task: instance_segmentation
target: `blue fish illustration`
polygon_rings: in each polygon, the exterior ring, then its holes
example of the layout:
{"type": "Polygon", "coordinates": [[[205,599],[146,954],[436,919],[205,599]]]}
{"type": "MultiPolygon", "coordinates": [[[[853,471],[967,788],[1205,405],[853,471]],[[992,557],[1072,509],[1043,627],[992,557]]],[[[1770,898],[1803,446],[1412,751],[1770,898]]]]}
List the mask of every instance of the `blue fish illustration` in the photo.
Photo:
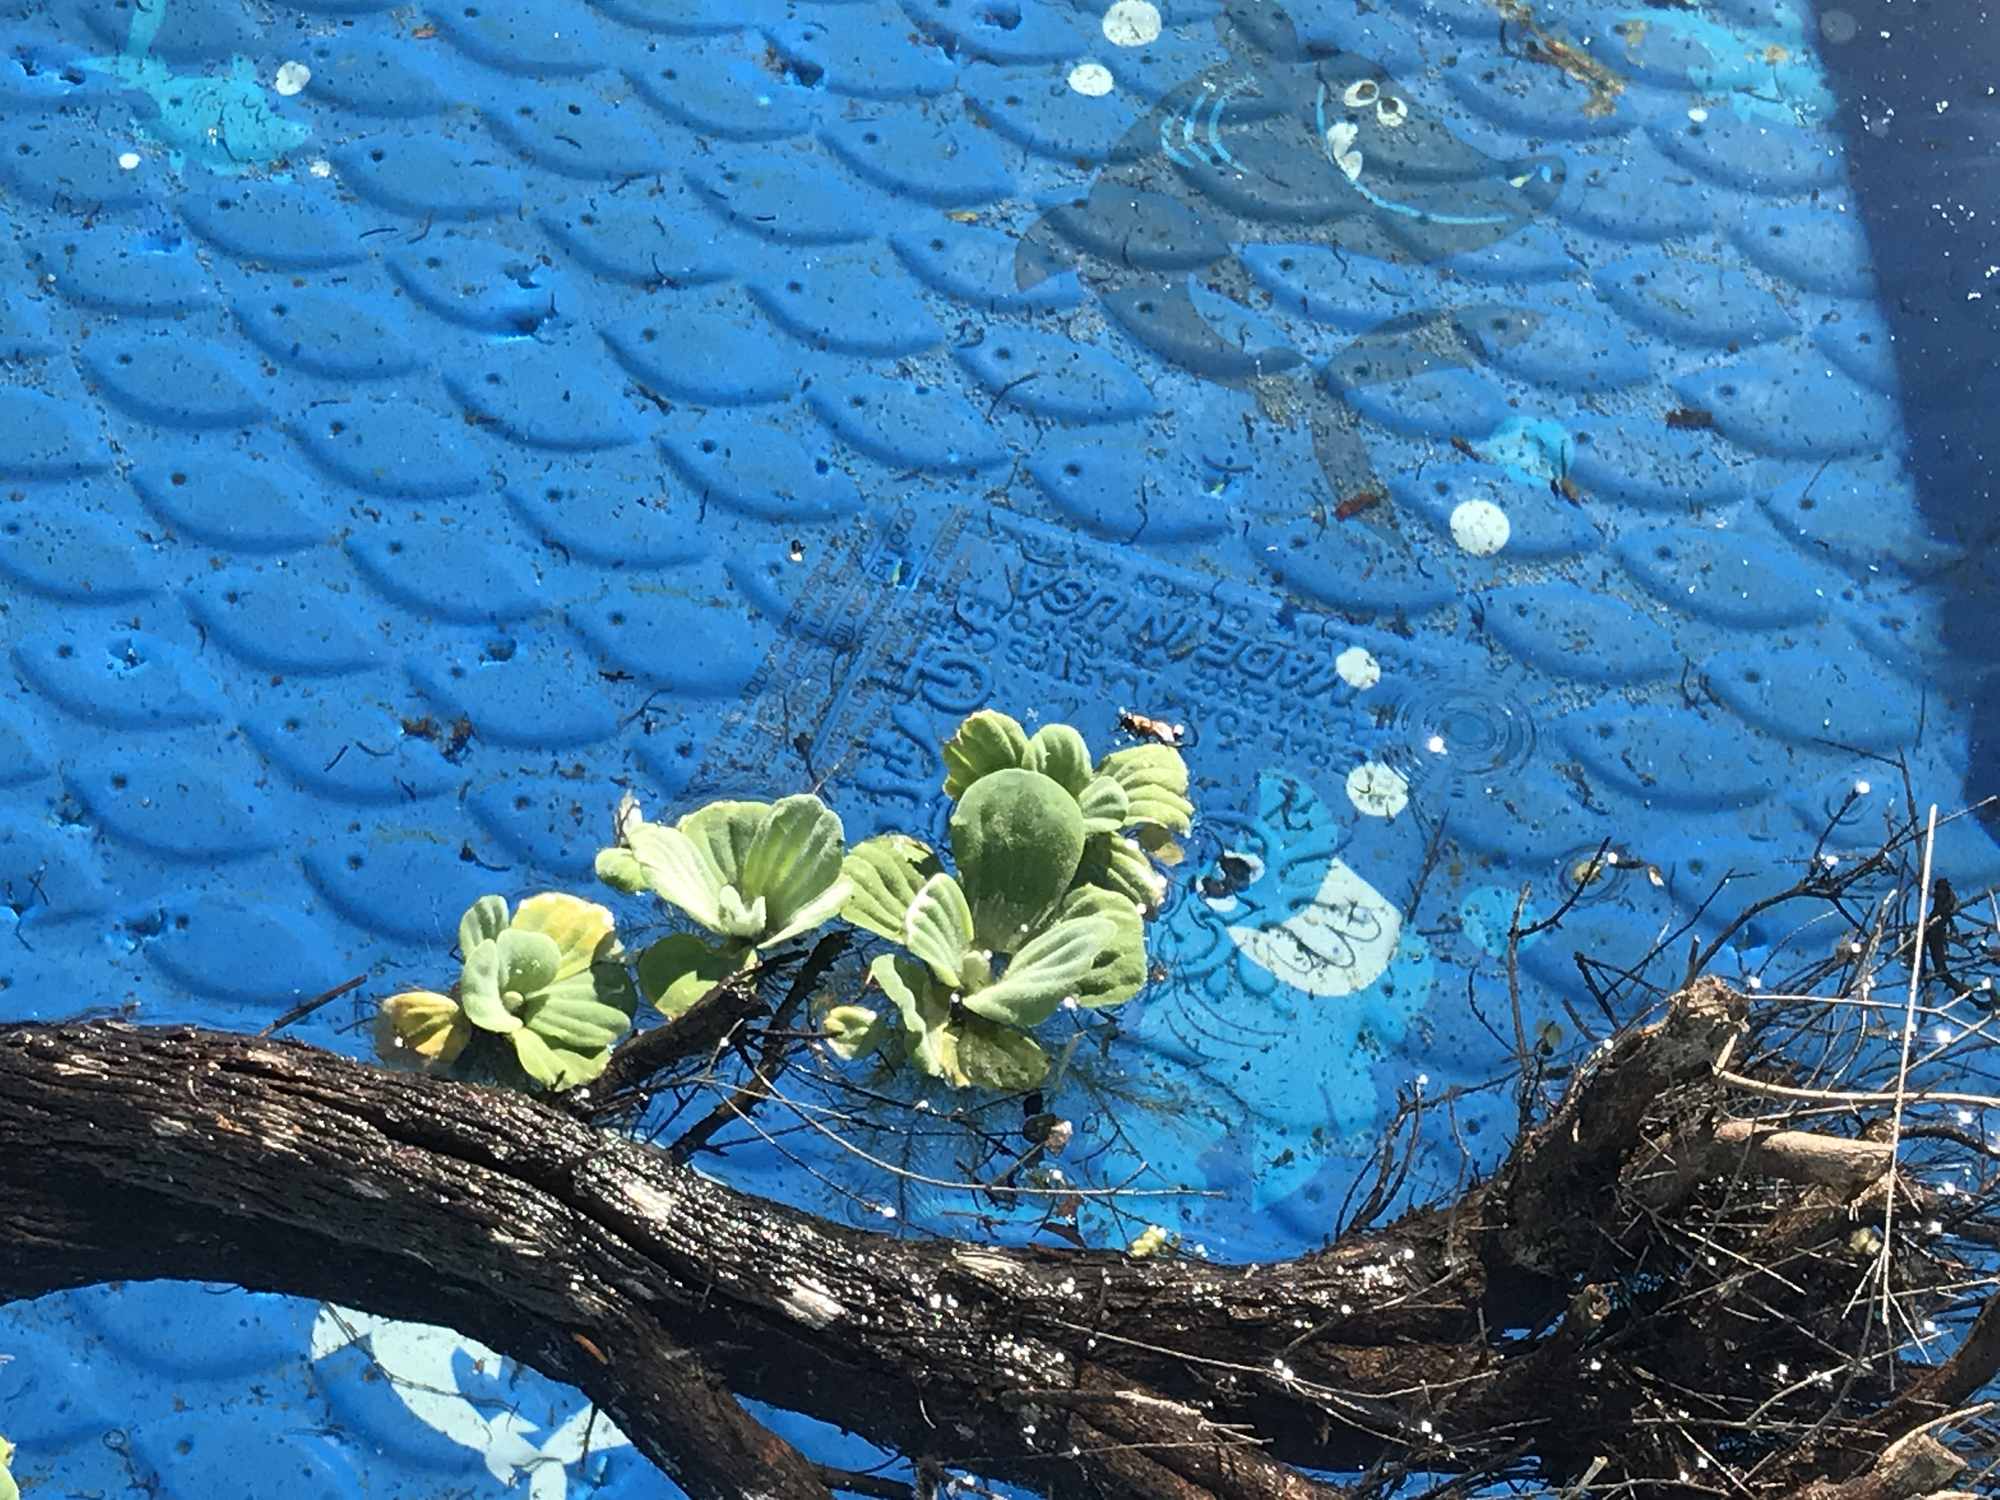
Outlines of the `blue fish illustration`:
{"type": "MultiPolygon", "coordinates": [[[[1016,278],[1024,289],[1073,267],[1122,329],[1170,362],[1222,385],[1244,385],[1302,370],[1306,357],[1286,347],[1248,348],[1212,326],[1190,295],[1189,276],[1250,311],[1257,297],[1235,247],[1257,243],[1311,243],[1393,262],[1434,263],[1512,235],[1553,203],[1565,180],[1558,157],[1493,158],[1464,142],[1416,106],[1384,68],[1353,53],[1307,45],[1276,0],[1231,0],[1216,25],[1229,59],[1176,87],[1126,135],[1085,197],[1051,209],[1028,230],[1016,249],[1016,278]]],[[[1337,496],[1368,480],[1369,463],[1341,390],[1477,361],[1495,341],[1512,342],[1534,326],[1521,311],[1484,305],[1415,314],[1383,324],[1343,350],[1320,376],[1331,398],[1305,402],[1319,465],[1337,496]]]]}
{"type": "Polygon", "coordinates": [[[1260,775],[1255,806],[1246,813],[1203,813],[1201,861],[1177,884],[1154,945],[1167,977],[1148,991],[1126,1023],[1136,1044],[1174,1075],[1194,1074],[1227,1093],[1225,1119],[1185,1114],[1170,1127],[1186,1157],[1198,1159],[1214,1187],[1248,1186],[1258,1207],[1278,1201],[1314,1174],[1327,1155],[1369,1140],[1382,1121],[1372,1066],[1405,1042],[1434,985],[1434,962],[1423,940],[1404,930],[1397,906],[1340,858],[1347,826],[1304,780],[1280,770],[1260,775]]]}

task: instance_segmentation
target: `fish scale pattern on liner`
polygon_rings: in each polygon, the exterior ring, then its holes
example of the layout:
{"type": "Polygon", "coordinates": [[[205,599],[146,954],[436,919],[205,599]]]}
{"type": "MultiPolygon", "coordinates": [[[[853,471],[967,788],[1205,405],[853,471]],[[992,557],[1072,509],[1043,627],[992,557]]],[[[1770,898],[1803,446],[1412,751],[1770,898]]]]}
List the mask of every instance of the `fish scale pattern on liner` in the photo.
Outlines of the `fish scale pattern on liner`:
{"type": "MultiPolygon", "coordinates": [[[[1537,1035],[1566,1033],[1577,949],[1636,956],[1732,878],[1702,927],[1773,888],[1862,780],[1837,848],[1871,838],[1899,756],[1940,800],[1962,787],[1971,679],[1937,628],[1966,538],[1929,534],[1902,466],[1897,383],[1826,93],[1797,0],[1576,9],[1567,71],[1474,0],[1359,7],[1306,0],[450,0],[430,8],[351,0],[9,0],[0,10],[0,197],[8,224],[0,367],[0,1015],[103,1013],[248,1028],[357,973],[373,995],[427,981],[473,898],[587,883],[621,785],[675,812],[697,797],[825,787],[852,834],[934,813],[939,741],[976,706],[1072,722],[1109,749],[1123,708],[1183,725],[1201,818],[1158,939],[1165,977],[1124,1015],[1115,1059],[1139,1096],[1117,1150],[1212,1189],[1175,1226],[1208,1254],[1269,1255],[1320,1243],[1359,1149],[1402,1090],[1487,1078],[1509,1058],[1469,1008],[1504,998],[1505,935],[1522,885],[1541,915],[1603,840],[1629,856],[1521,953],[1537,1035]]],[[[168,1474],[189,1493],[353,1493],[665,1493],[607,1423],[450,1336],[221,1289],[128,1285],[0,1312],[0,1421],[30,1476],[106,1493],[168,1474]]],[[[1940,839],[1961,889],[2000,875],[1995,848],[1968,819],[1940,839]]],[[[835,1213],[854,1211],[793,1171],[745,1179],[835,1213]]],[[[297,1032],[351,1051],[354,1011],[332,1006],[297,1032]]],[[[1726,962],[1753,971],[1784,933],[1752,923],[1726,962]]],[[[1461,1117],[1490,1146],[1507,1130],[1505,1101],[1461,1117]]]]}

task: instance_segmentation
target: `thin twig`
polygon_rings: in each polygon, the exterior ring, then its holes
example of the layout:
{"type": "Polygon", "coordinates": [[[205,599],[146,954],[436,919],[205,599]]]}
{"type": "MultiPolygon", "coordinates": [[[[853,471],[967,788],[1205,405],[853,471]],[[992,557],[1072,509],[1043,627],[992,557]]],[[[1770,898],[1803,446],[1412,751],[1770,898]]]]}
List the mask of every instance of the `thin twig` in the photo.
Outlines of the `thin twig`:
{"type": "Polygon", "coordinates": [[[327,1004],[359,987],[367,979],[365,974],[356,976],[338,986],[328,990],[313,998],[295,1005],[268,1024],[259,1032],[258,1036],[269,1036],[309,1016],[327,1004]]]}
{"type": "Polygon", "coordinates": [[[821,937],[800,968],[766,1032],[751,1078],[680,1136],[670,1149],[676,1160],[683,1160],[708,1144],[713,1136],[731,1122],[746,1117],[757,1102],[771,1094],[777,1077],[786,1065],[791,1038],[790,1023],[816,988],[853,941],[850,933],[841,929],[821,937]]]}
{"type": "Polygon", "coordinates": [[[1918,906],[1915,939],[1909,961],[1910,975],[1902,1031],[1894,1103],[1890,1121],[1889,1156],[1892,1190],[1884,1194],[1884,1218],[1878,1268],[1882,1290],[1882,1313],[1885,1332],[1890,1322],[1890,1262],[1893,1252],[1892,1235],[1897,1194],[1893,1190],[1906,1103],[1909,1066],[1915,1030],[1915,1015],[1924,959],[1923,934],[1929,915],[1933,858],[1938,807],[1930,805],[1917,894],[1918,906]]]}

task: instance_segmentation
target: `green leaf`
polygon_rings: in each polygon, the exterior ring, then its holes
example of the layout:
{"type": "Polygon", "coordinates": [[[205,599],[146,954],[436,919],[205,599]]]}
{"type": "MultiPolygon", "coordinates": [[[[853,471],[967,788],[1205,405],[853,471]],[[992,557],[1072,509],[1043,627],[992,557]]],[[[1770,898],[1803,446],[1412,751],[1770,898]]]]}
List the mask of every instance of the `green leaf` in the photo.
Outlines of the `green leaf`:
{"type": "Polygon", "coordinates": [[[785,926],[760,940],[758,947],[770,947],[817,928],[838,917],[852,892],[851,884],[843,873],[815,899],[797,910],[785,926]]]}
{"type": "Polygon", "coordinates": [[[1100,834],[1091,838],[1077,873],[1077,884],[1099,887],[1121,896],[1142,909],[1149,919],[1165,899],[1167,881],[1155,869],[1145,850],[1131,838],[1114,834],[1100,834]]]}
{"type": "Polygon", "coordinates": [[[942,750],[946,771],[944,793],[956,802],[974,782],[996,770],[1022,767],[1028,752],[1028,739],[1021,725],[1008,715],[991,710],[982,710],[966,718],[942,750]]]}
{"type": "Polygon", "coordinates": [[[1130,807],[1125,828],[1150,823],[1175,834],[1186,835],[1192,827],[1193,805],[1188,799],[1189,777],[1186,764],[1179,751],[1167,745],[1151,744],[1125,748],[1107,755],[1098,767],[1099,774],[1112,777],[1125,789],[1130,807]]]}
{"type": "Polygon", "coordinates": [[[851,888],[839,913],[843,920],[898,944],[904,940],[905,916],[920,887],[943,868],[933,852],[919,841],[899,834],[889,834],[866,840],[851,850],[842,867],[851,888]]]}
{"type": "Polygon", "coordinates": [[[647,886],[662,899],[679,908],[701,926],[718,931],[720,894],[726,882],[714,863],[701,846],[678,828],[642,821],[627,830],[629,847],[642,866],[647,886]]]}
{"type": "Polygon", "coordinates": [[[769,809],[769,816],[748,849],[737,885],[748,896],[765,900],[767,925],[776,933],[792,936],[798,915],[817,908],[826,913],[808,925],[816,925],[836,914],[841,903],[837,898],[827,909],[824,898],[841,876],[845,847],[841,820],[815,796],[802,794],[781,799],[769,809]]]}
{"type": "Polygon", "coordinates": [[[944,1081],[957,1088],[969,1083],[957,1057],[957,1038],[948,1025],[951,1013],[948,998],[937,989],[927,971],[914,961],[894,955],[881,955],[870,965],[869,976],[898,1009],[908,1045],[908,1057],[927,1075],[944,1081]]]}
{"type": "Polygon", "coordinates": [[[904,946],[944,984],[955,988],[960,982],[963,958],[974,934],[970,909],[960,885],[948,873],[933,876],[919,891],[905,916],[904,946]]]}
{"type": "Polygon", "coordinates": [[[975,1086],[1010,1092],[1021,1092],[1038,1087],[1047,1077],[1051,1058],[1032,1038],[1019,1031],[973,1016],[966,1016],[957,1025],[957,1055],[969,1082],[975,1086]]]}
{"type": "Polygon", "coordinates": [[[874,1053],[882,1046],[888,1035],[888,1029],[874,1010],[861,1006],[849,1004],[834,1007],[823,1017],[822,1024],[828,1048],[845,1061],[854,1061],[874,1053]]]}
{"type": "Polygon", "coordinates": [[[976,781],[961,800],[950,821],[950,836],[961,879],[972,909],[978,945],[1002,953],[1012,953],[1040,925],[1068,889],[1082,857],[1085,839],[1082,815],[1074,797],[1044,774],[1019,768],[994,771],[976,781]]]}
{"type": "Polygon", "coordinates": [[[531,1079],[545,1087],[555,1087],[562,1076],[562,1071],[549,1044],[530,1031],[524,1029],[514,1035],[513,1042],[518,1062],[531,1079]]]}
{"type": "Polygon", "coordinates": [[[511,1033],[521,1027],[520,1018],[507,1008],[502,998],[502,954],[498,938],[480,941],[467,953],[461,972],[459,1000],[471,1024],[484,1030],[500,1033],[511,1033]]]}
{"type": "Polygon", "coordinates": [[[1043,727],[1030,739],[1023,765],[1050,777],[1074,796],[1079,795],[1092,777],[1091,759],[1087,745],[1079,731],[1066,724],[1051,724],[1043,727]]]}
{"type": "Polygon", "coordinates": [[[482,942],[496,939],[508,925],[508,910],[506,901],[498,895],[488,895],[481,898],[465,911],[459,925],[459,948],[462,956],[467,956],[482,942]]]}
{"type": "Polygon", "coordinates": [[[1148,981],[1148,964],[1143,923],[1131,899],[1100,887],[1085,885],[1073,890],[1059,908],[1059,919],[1094,917],[1111,922],[1114,935],[1074,990],[1081,1007],[1102,1008],[1123,1003],[1139,993],[1148,981]]]}
{"type": "Polygon", "coordinates": [[[630,849],[622,847],[600,849],[595,858],[594,870],[597,880],[625,894],[635,894],[649,890],[650,886],[644,866],[630,849]]]}
{"type": "Polygon", "coordinates": [[[692,1006],[702,995],[742,966],[743,950],[727,945],[712,944],[692,934],[672,934],[653,943],[640,954],[637,965],[640,990],[648,1001],[669,1018],[676,1017],[692,1006]]]}
{"type": "Polygon", "coordinates": [[[758,896],[746,903],[743,894],[733,885],[725,885],[719,893],[717,931],[732,938],[754,941],[766,930],[767,915],[764,897],[758,896]]]}
{"type": "Polygon", "coordinates": [[[609,1058],[608,1050],[586,1055],[567,1048],[552,1045],[532,1030],[524,1029],[511,1034],[515,1055],[523,1070],[531,1079],[547,1088],[559,1091],[575,1087],[590,1080],[602,1072],[609,1058]]]}
{"type": "Polygon", "coordinates": [[[496,940],[500,958],[499,982],[502,998],[510,1010],[519,1011],[520,1001],[506,1002],[510,994],[526,997],[544,989],[555,981],[562,962],[562,952],[556,941],[544,933],[510,926],[496,940]]]}
{"type": "Polygon", "coordinates": [[[752,849],[770,817],[771,805],[765,802],[723,800],[711,803],[680,819],[674,826],[693,843],[716,873],[720,884],[735,886],[749,896],[757,893],[745,890],[743,874],[752,849]]]}
{"type": "Polygon", "coordinates": [[[608,1048],[630,1029],[631,1012],[608,1001],[591,975],[584,974],[563,980],[533,999],[523,1013],[524,1023],[550,1044],[590,1055],[608,1048]]]}
{"type": "Polygon", "coordinates": [[[1123,786],[1112,777],[1098,776],[1090,781],[1078,796],[1087,835],[1114,832],[1125,826],[1129,811],[1129,801],[1123,786]]]}
{"type": "Polygon", "coordinates": [[[1115,939],[1115,926],[1105,918],[1081,917],[1058,922],[1023,947],[997,981],[987,987],[961,996],[961,1003],[968,1012],[1020,1028],[1032,1027],[1047,1019],[1067,997],[1075,996],[1098,957],[1115,939]]]}

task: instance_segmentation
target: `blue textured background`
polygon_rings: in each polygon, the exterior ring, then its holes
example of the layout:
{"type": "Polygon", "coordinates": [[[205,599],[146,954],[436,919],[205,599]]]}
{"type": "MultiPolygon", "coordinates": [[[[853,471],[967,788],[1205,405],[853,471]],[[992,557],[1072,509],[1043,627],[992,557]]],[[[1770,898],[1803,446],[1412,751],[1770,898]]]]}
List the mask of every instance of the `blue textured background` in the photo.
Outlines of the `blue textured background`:
{"type": "MultiPolygon", "coordinates": [[[[1169,977],[1132,1008],[1098,1077],[1137,1096],[1091,1160],[1222,1191],[1158,1213],[1209,1254],[1251,1257],[1319,1243],[1363,1143],[1398,1091],[1490,1079],[1512,1050],[1473,1018],[1505,1014],[1496,953],[1523,882],[1547,911],[1563,868],[1610,838],[1639,862],[1524,953],[1538,1033],[1583,999],[1570,953],[1636,956],[1736,870],[1721,915],[1773,886],[1858,777],[1876,787],[1843,840],[1867,843],[1905,755],[1921,795],[1949,801],[1965,782],[1978,677],[1944,642],[1977,514],[1925,512],[1905,466],[1897,371],[1809,19],[1787,0],[1720,0],[1703,12],[1582,6],[1562,19],[1627,86],[1606,114],[1475,0],[1296,7],[1305,34],[1388,66],[1418,115],[1492,156],[1558,153],[1568,170],[1552,212],[1489,247],[1430,266],[1284,237],[1238,247],[1248,306],[1196,297],[1252,344],[1297,349],[1320,371],[1388,319],[1444,308],[1507,308],[1532,331],[1473,360],[1349,388],[1384,501],[1346,518],[1283,391],[1217,383],[1139,343],[1073,275],[1019,288],[1014,247],[1045,207],[1077,197],[1150,102],[1218,61],[1214,3],[1168,3],[1156,42],[1115,45],[1099,5],[1049,0],[478,0],[426,10],[344,0],[249,9],[230,0],[16,0],[0,9],[0,181],[8,227],[0,373],[0,1015],[119,1014],[247,1028],[360,971],[372,996],[435,979],[460,909],[481,893],[583,885],[621,784],[665,812],[712,793],[773,794],[824,779],[852,834],[933,817],[936,742],[974,706],[1074,721],[1105,749],[1122,706],[1186,723],[1203,822],[1159,941],[1169,977]],[[1451,517],[1468,501],[1505,511],[1509,544],[1488,558],[1454,544],[1451,517]],[[1409,809],[1383,819],[1348,793],[1364,764],[1405,777],[1409,809]],[[1405,918],[1398,943],[1342,905],[1357,880],[1405,918]],[[1256,875],[1223,897],[1192,888],[1230,850],[1256,875]],[[1440,818],[1443,858],[1405,911],[1440,818]],[[1669,428],[1680,406],[1712,412],[1712,428],[1669,428]]],[[[583,1464],[576,1400],[441,1342],[227,1289],[128,1285],[0,1311],[0,1420],[28,1481],[113,1493],[156,1476],[171,1494],[377,1493],[665,1494],[665,1483],[599,1429],[583,1464]],[[367,1377],[369,1349],[465,1394],[431,1401],[367,1377]]],[[[1942,844],[1961,889],[2000,876],[1995,847],[1968,821],[1942,844]]],[[[731,1156],[733,1175],[844,1212],[774,1157],[731,1156]]],[[[1461,1111],[1478,1151],[1498,1147],[1512,1106],[1503,1095],[1461,1111]]],[[[298,1033],[351,1050],[353,1011],[333,1008],[298,1033]]],[[[1732,963],[1754,970],[1784,933],[1753,924],[1732,963]]]]}

